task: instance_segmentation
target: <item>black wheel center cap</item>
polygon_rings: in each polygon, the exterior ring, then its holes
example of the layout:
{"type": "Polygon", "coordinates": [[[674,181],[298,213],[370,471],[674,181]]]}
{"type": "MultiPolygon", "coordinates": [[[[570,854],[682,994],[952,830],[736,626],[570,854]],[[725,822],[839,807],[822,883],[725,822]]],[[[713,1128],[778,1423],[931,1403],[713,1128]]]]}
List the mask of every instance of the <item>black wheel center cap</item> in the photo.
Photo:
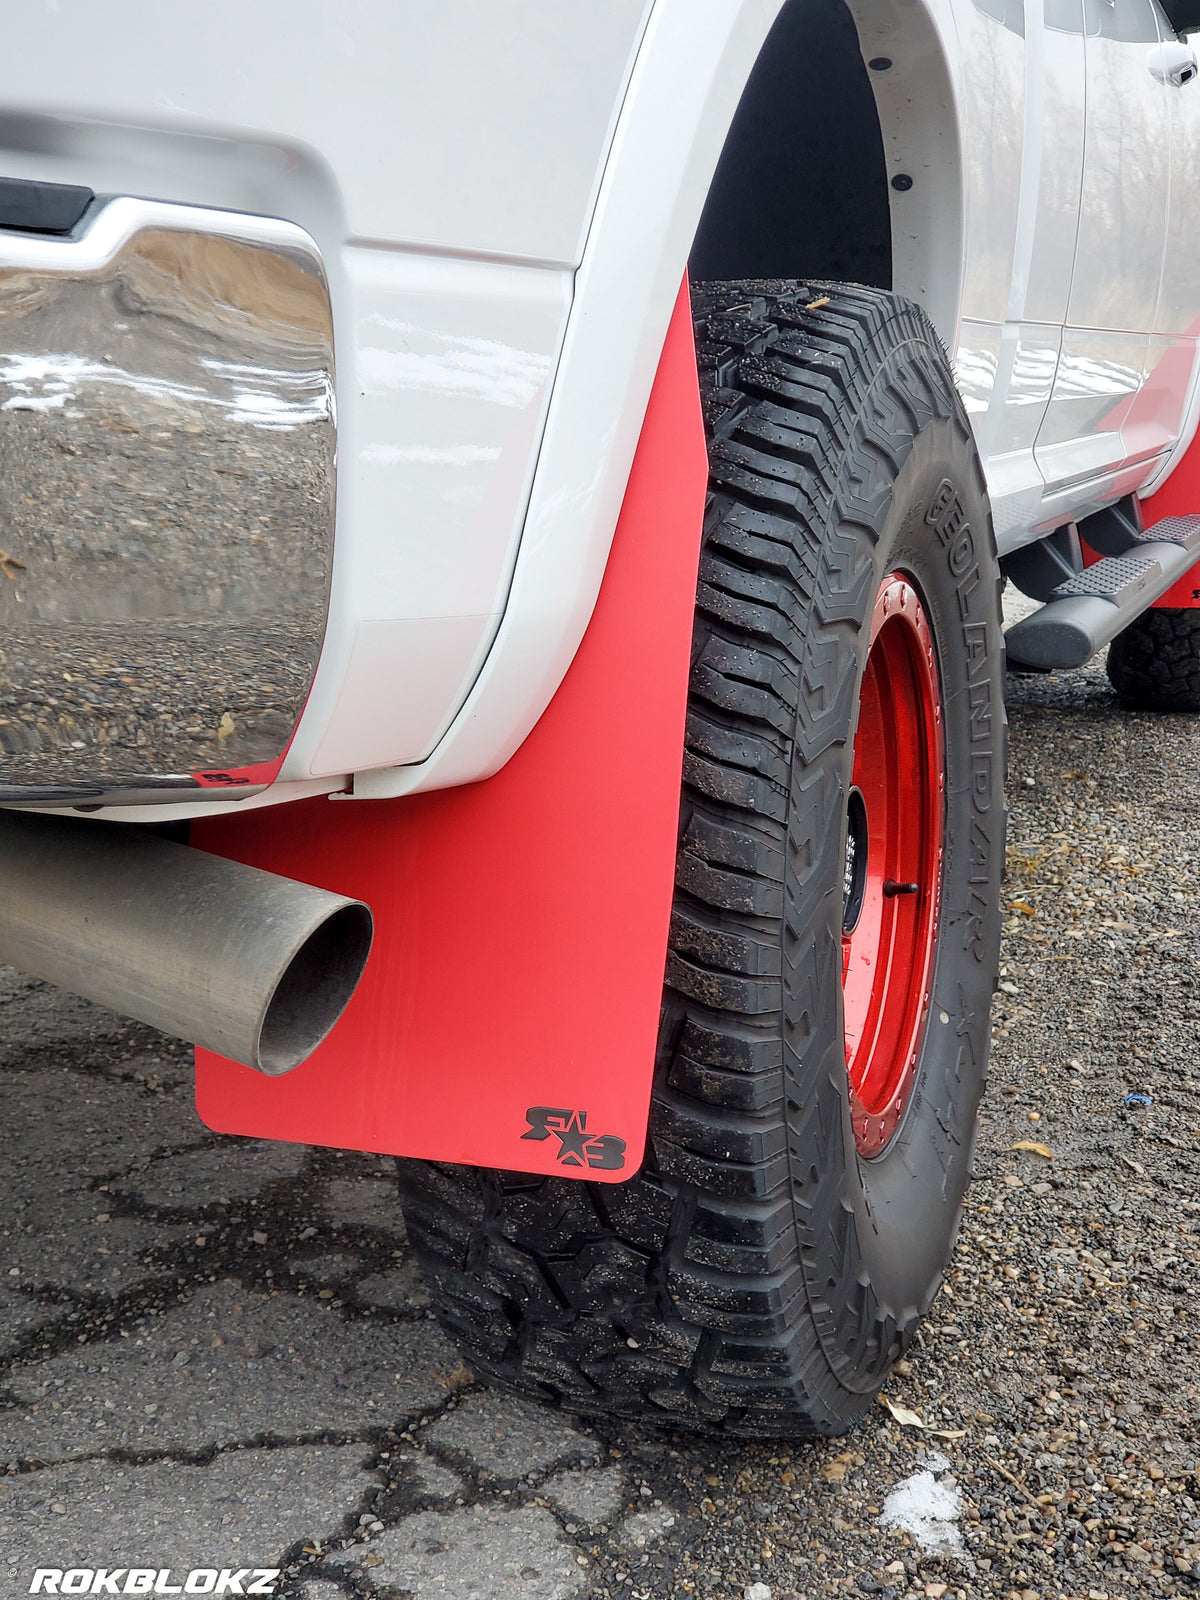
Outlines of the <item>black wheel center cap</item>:
{"type": "Polygon", "coordinates": [[[861,913],[866,883],[868,859],[868,839],[866,807],[861,792],[853,787],[849,795],[844,891],[843,931],[848,934],[853,930],[861,913]]]}

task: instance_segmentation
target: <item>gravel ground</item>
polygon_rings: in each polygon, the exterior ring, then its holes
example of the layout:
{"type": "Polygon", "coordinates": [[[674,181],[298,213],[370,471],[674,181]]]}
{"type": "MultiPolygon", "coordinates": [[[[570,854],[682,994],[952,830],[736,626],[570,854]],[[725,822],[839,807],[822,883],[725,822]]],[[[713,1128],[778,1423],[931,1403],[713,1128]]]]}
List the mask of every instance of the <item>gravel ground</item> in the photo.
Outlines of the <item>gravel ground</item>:
{"type": "Polygon", "coordinates": [[[692,1439],[582,1425],[482,1390],[432,1323],[406,1245],[386,1160],[212,1137],[193,1117],[186,1054],[151,1033],[11,975],[0,990],[0,1098],[10,1157],[0,1218],[0,1597],[27,1594],[34,1566],[167,1567],[283,1567],[286,1597],[407,1596],[417,1600],[764,1599],[835,1594],[1040,1599],[1200,1593],[1200,1336],[1194,1291],[1200,1248],[1200,992],[1196,980],[1200,722],[1122,713],[1101,670],[1011,683],[1012,803],[1004,965],[977,1174],[952,1270],[931,1322],[868,1424],[851,1438],[823,1444],[703,1445],[692,1439]]]}

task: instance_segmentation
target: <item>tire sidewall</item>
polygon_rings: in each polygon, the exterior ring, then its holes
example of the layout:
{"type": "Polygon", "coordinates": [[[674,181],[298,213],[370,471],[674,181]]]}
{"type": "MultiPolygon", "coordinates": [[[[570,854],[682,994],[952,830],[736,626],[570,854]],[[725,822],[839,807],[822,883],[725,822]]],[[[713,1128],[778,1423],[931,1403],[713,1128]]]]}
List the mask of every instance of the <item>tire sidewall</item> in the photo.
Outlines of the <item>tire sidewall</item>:
{"type": "MultiPolygon", "coordinates": [[[[855,708],[865,666],[874,598],[885,575],[899,571],[917,586],[934,637],[941,690],[946,783],[942,881],[931,995],[913,1087],[899,1127],[884,1151],[867,1161],[856,1150],[851,1121],[839,982],[845,820],[853,757],[852,737],[843,752],[840,790],[827,798],[840,809],[842,850],[829,859],[825,914],[812,947],[813,975],[821,987],[834,978],[837,1023],[824,1037],[824,1070],[817,1072],[818,1116],[806,1115],[804,1144],[792,1138],[797,1219],[810,1297],[826,1356],[842,1387],[863,1395],[872,1393],[911,1338],[938,1289],[953,1241],[971,1166],[979,1101],[983,1090],[999,942],[999,884],[1005,847],[1003,660],[997,568],[987,497],[969,426],[955,395],[949,392],[933,416],[919,417],[891,486],[881,465],[861,498],[883,502],[855,621],[855,708]],[[823,1174],[813,1162],[813,1128],[824,1125],[830,1138],[823,1174]]],[[[867,554],[870,540],[859,517],[837,530],[867,554]]]]}
{"type": "Polygon", "coordinates": [[[920,1313],[944,1263],[947,1237],[957,1218],[968,1181],[977,1110],[985,1082],[990,1012],[999,941],[999,879],[1004,847],[1003,768],[1003,713],[999,695],[1001,650],[987,506],[949,445],[954,425],[939,420],[921,433],[895,487],[895,537],[881,541],[881,566],[911,576],[919,589],[935,641],[941,689],[946,776],[944,843],[939,917],[931,998],[912,1093],[897,1133],[878,1158],[854,1160],[861,1192],[860,1235],[873,1278],[882,1296],[906,1311],[920,1313]]]}

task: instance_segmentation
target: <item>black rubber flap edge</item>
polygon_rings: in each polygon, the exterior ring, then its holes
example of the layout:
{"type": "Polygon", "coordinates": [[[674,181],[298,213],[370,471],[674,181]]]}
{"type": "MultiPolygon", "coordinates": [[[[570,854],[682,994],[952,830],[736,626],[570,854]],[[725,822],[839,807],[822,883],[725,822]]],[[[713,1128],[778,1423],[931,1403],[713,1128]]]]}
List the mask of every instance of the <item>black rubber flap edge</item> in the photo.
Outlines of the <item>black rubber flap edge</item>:
{"type": "Polygon", "coordinates": [[[66,234],[76,225],[94,198],[94,192],[87,187],[0,177],[0,228],[55,234],[66,234]]]}

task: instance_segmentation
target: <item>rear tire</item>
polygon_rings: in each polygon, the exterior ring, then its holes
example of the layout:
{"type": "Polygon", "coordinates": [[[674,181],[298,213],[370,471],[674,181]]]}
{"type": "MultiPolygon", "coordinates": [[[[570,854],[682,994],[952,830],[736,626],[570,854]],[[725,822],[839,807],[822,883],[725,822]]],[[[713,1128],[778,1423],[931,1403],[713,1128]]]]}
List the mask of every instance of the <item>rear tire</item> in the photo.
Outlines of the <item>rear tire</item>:
{"type": "Polygon", "coordinates": [[[693,294],[711,469],[694,636],[676,887],[647,1157],[641,1174],[621,1187],[403,1162],[406,1217],[436,1307],[482,1376],[573,1409],[760,1436],[840,1433],[862,1416],[936,1294],[957,1227],[984,1080],[998,948],[1004,734],[998,573],[982,473],[942,347],[922,312],[893,294],[857,287],[746,283],[702,286],[693,294]],[[856,993],[857,1045],[848,1071],[842,976],[855,937],[867,940],[867,971],[887,965],[893,987],[856,993]],[[855,759],[855,727],[874,726],[875,757],[855,759]],[[860,888],[876,922],[842,926],[860,888]],[[889,707],[912,703],[914,723],[900,739],[889,707]]]}
{"type": "Polygon", "coordinates": [[[1107,659],[1107,674],[1123,705],[1130,708],[1180,712],[1200,712],[1200,611],[1180,608],[1152,608],[1141,615],[1111,642],[1107,659]]]}

